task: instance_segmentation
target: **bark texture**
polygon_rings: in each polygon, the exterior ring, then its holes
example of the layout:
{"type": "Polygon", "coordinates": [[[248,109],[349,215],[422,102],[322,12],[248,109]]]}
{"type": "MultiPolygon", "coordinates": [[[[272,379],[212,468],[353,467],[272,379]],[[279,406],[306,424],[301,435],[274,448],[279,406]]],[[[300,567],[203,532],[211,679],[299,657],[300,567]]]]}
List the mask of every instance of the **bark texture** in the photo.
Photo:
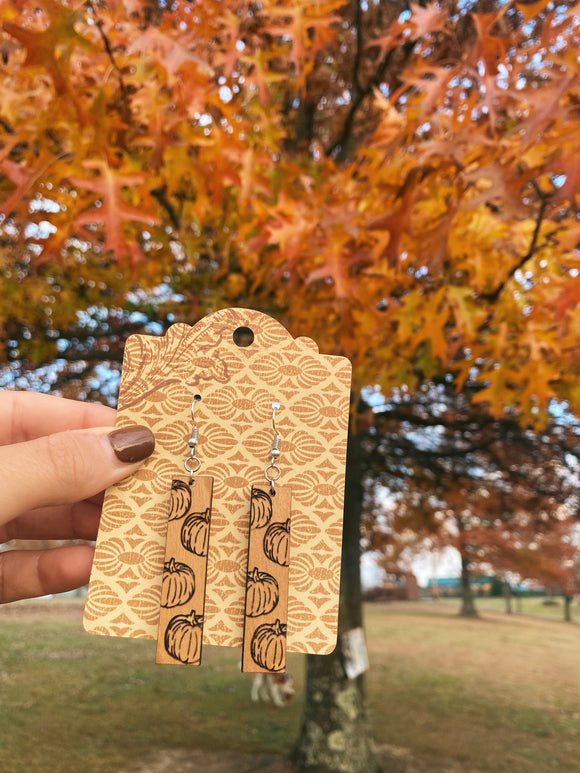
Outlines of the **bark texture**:
{"type": "Polygon", "coordinates": [[[365,707],[363,676],[348,680],[344,668],[344,657],[340,643],[340,636],[347,631],[362,626],[362,598],[360,576],[360,528],[363,495],[360,435],[350,435],[348,446],[340,603],[339,612],[339,641],[336,649],[330,656],[307,656],[306,702],[302,730],[291,758],[299,769],[311,773],[377,773],[379,769],[365,707]]]}
{"type": "Polygon", "coordinates": [[[503,589],[504,597],[506,605],[506,614],[512,614],[512,595],[511,586],[509,580],[505,579],[503,581],[503,589]]]}
{"type": "Polygon", "coordinates": [[[475,606],[473,593],[470,581],[470,571],[469,562],[465,555],[462,555],[461,560],[461,576],[462,598],[462,604],[460,612],[460,615],[466,617],[479,617],[475,606]]]}

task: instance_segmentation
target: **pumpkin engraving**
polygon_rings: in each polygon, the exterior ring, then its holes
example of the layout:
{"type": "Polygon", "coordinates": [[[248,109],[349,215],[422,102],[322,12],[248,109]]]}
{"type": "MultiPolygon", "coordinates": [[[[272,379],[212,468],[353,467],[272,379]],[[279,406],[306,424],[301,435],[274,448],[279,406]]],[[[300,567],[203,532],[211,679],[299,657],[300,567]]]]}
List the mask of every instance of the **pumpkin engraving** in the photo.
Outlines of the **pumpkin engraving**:
{"type": "Polygon", "coordinates": [[[272,561],[281,566],[289,566],[290,527],[290,518],[284,523],[275,523],[270,525],[266,532],[263,542],[263,547],[265,555],[272,561]]]}
{"type": "Polygon", "coordinates": [[[269,614],[276,608],[280,596],[278,583],[274,577],[266,572],[262,572],[256,567],[247,575],[246,600],[246,615],[249,617],[257,617],[269,614]]]}
{"type": "Polygon", "coordinates": [[[178,615],[171,619],[166,629],[164,640],[165,648],[169,655],[184,664],[199,664],[201,657],[203,626],[203,616],[196,614],[195,609],[188,615],[178,615]]]}
{"type": "Polygon", "coordinates": [[[168,518],[169,521],[180,519],[186,516],[191,506],[191,499],[192,495],[190,486],[185,482],[178,479],[172,480],[171,489],[170,508],[168,518]]]}
{"type": "Polygon", "coordinates": [[[269,494],[261,489],[253,488],[252,491],[250,511],[250,516],[251,528],[261,528],[265,526],[269,523],[272,516],[272,500],[269,494]]]}
{"type": "Polygon", "coordinates": [[[209,544],[209,530],[210,510],[209,508],[203,513],[193,513],[187,517],[183,524],[181,532],[181,541],[183,546],[189,551],[199,556],[207,556],[209,544]]]}
{"type": "Polygon", "coordinates": [[[180,606],[188,602],[193,596],[195,592],[195,576],[193,570],[186,564],[177,561],[172,556],[169,561],[164,564],[162,580],[161,603],[162,607],[169,608],[180,606]]]}
{"type": "Polygon", "coordinates": [[[254,633],[251,641],[250,650],[252,658],[259,667],[270,672],[279,672],[285,670],[286,658],[286,638],[287,626],[282,624],[280,620],[276,620],[273,624],[266,623],[258,627],[254,633]]]}

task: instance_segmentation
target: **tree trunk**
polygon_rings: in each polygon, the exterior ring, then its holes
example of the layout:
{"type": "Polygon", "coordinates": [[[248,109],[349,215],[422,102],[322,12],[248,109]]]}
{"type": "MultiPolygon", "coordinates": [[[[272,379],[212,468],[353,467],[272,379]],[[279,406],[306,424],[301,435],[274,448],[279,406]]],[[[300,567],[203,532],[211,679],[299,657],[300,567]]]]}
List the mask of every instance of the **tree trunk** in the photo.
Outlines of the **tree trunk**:
{"type": "Polygon", "coordinates": [[[504,578],[503,583],[503,588],[504,596],[506,604],[506,614],[512,614],[512,595],[511,586],[508,580],[504,578]]]}
{"type": "Polygon", "coordinates": [[[360,527],[363,495],[360,435],[351,435],[348,442],[341,582],[339,612],[339,638],[336,650],[328,656],[307,655],[306,701],[301,733],[291,758],[299,769],[313,773],[376,773],[379,769],[365,707],[363,676],[347,679],[344,668],[344,654],[341,644],[341,635],[350,630],[362,626],[362,597],[360,575],[360,527]]]}
{"type": "Polygon", "coordinates": [[[470,582],[470,575],[469,562],[465,555],[462,554],[461,559],[461,576],[462,598],[462,604],[460,612],[460,615],[466,617],[479,617],[475,606],[473,593],[470,582]]]}
{"type": "Polygon", "coordinates": [[[566,622],[572,622],[571,608],[573,599],[573,595],[564,595],[564,618],[566,622]]]}
{"type": "Polygon", "coordinates": [[[438,564],[438,555],[437,551],[433,551],[432,554],[431,566],[432,572],[432,576],[431,595],[434,600],[440,600],[440,591],[438,583],[438,564]]]}

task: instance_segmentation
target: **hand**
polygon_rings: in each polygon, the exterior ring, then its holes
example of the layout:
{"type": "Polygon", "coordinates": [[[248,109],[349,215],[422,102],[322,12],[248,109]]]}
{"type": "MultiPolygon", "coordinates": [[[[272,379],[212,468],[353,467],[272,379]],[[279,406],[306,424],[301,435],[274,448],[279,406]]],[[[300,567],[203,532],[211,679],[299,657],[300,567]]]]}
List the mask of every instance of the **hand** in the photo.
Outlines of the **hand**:
{"type": "MultiPolygon", "coordinates": [[[[102,405],[83,403],[37,393],[6,391],[0,393],[0,543],[15,539],[60,540],[72,539],[92,540],[96,538],[104,489],[136,471],[154,449],[154,437],[148,428],[135,426],[114,430],[115,411],[102,405]]],[[[88,583],[94,550],[90,545],[72,545],[44,550],[19,550],[0,552],[0,603],[70,590],[88,583]]]]}

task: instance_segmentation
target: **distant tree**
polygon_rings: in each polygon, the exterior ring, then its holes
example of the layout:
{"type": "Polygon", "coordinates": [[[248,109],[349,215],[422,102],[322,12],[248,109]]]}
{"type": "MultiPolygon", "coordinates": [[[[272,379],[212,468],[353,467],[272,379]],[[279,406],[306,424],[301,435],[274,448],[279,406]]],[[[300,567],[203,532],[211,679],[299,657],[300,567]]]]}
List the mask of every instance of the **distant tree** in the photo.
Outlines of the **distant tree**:
{"type": "Polygon", "coordinates": [[[564,601],[564,619],[570,623],[572,619],[572,601],[575,595],[580,593],[580,532],[577,518],[573,517],[566,518],[562,517],[550,527],[537,530],[530,534],[527,544],[520,544],[517,553],[519,570],[524,578],[532,578],[539,581],[547,588],[558,588],[564,601]]]}
{"type": "Polygon", "coordinates": [[[367,472],[368,508],[363,531],[368,548],[384,552],[394,563],[402,553],[419,549],[426,541],[433,547],[453,546],[460,552],[462,568],[463,615],[474,616],[476,612],[470,581],[473,572],[492,569],[501,576],[511,572],[525,579],[550,580],[564,588],[573,584],[572,567],[579,554],[573,535],[578,528],[578,472],[580,468],[580,425],[571,415],[561,414],[540,434],[524,429],[514,419],[494,418],[474,401],[468,384],[459,395],[449,381],[427,385],[418,393],[395,392],[377,411],[374,432],[364,441],[370,457],[367,472]]]}

